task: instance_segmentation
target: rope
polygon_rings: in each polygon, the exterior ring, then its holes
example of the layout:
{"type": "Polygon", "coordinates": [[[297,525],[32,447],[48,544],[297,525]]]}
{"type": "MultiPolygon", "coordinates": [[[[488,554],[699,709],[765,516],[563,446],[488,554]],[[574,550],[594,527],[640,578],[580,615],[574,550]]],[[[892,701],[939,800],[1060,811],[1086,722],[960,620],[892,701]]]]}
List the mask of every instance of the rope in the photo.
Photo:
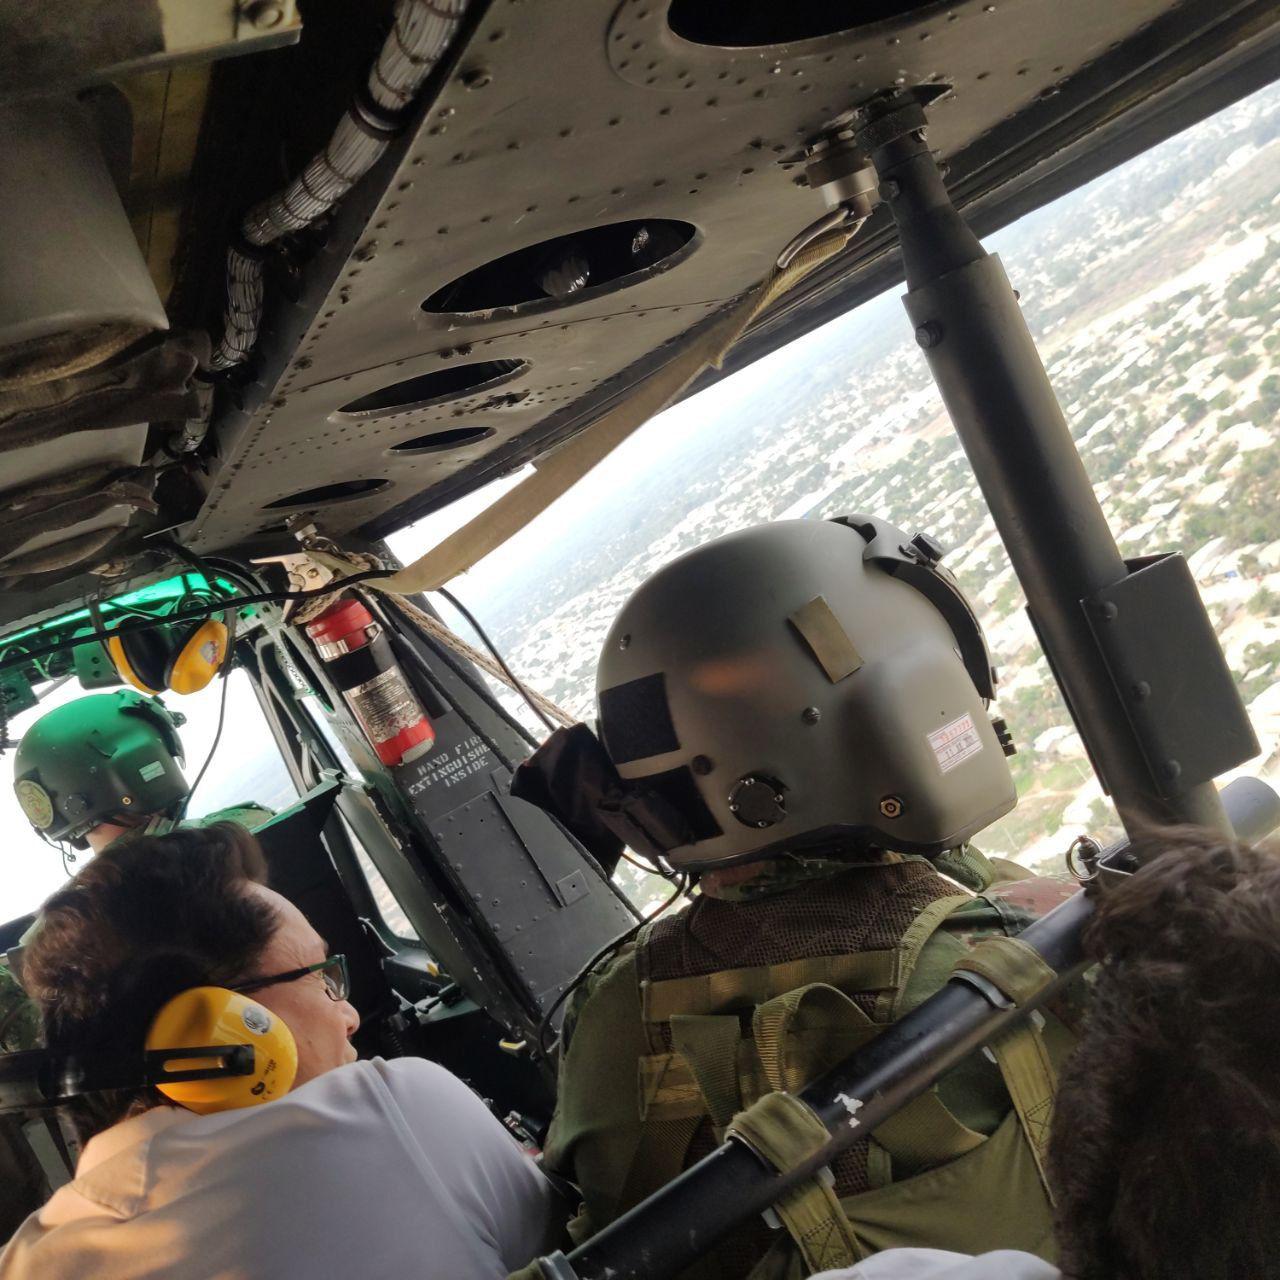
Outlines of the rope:
{"type": "Polygon", "coordinates": [[[579,720],[545,696],[521,682],[509,677],[493,659],[483,652],[474,648],[450,629],[404,597],[386,592],[386,598],[411,620],[423,632],[482,669],[488,674],[534,704],[553,720],[566,727],[576,724],[579,720]]]}

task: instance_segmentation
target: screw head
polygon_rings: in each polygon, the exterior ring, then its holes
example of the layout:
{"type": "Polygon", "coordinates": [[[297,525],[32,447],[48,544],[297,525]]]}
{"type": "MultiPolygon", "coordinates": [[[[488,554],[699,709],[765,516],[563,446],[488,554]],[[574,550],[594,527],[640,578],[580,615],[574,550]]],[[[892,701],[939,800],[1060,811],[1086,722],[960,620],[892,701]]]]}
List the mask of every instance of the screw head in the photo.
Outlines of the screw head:
{"type": "Polygon", "coordinates": [[[1162,767],[1161,772],[1163,777],[1170,782],[1174,781],[1181,775],[1182,767],[1178,761],[1172,759],[1165,762],[1162,767]]]}
{"type": "Polygon", "coordinates": [[[630,647],[632,636],[628,633],[620,637],[618,643],[619,649],[625,651],[630,647]]]}
{"type": "Polygon", "coordinates": [[[941,342],[943,334],[942,326],[937,321],[928,321],[916,328],[915,335],[918,345],[923,348],[928,349],[936,346],[941,342]]]}
{"type": "Polygon", "coordinates": [[[883,817],[890,819],[896,819],[904,812],[904,806],[902,800],[898,797],[890,795],[882,798],[879,803],[879,810],[883,817]]]}
{"type": "Polygon", "coordinates": [[[256,0],[256,2],[247,5],[244,10],[244,16],[255,29],[262,30],[268,30],[279,26],[284,18],[284,11],[281,5],[271,0],[256,0]]]}
{"type": "Polygon", "coordinates": [[[1132,686],[1132,692],[1135,699],[1141,701],[1150,697],[1151,693],[1151,687],[1149,683],[1145,681],[1139,681],[1132,686]]]}
{"type": "Polygon", "coordinates": [[[477,90],[488,86],[492,81],[492,74],[484,67],[475,67],[462,72],[460,79],[464,87],[469,90],[477,90]]]}
{"type": "Polygon", "coordinates": [[[702,754],[694,756],[690,763],[690,767],[693,773],[700,776],[705,776],[711,772],[714,766],[712,760],[707,756],[702,754]]]}
{"type": "Polygon", "coordinates": [[[889,179],[880,184],[880,193],[883,199],[888,200],[892,200],[897,198],[901,191],[901,185],[897,180],[889,179]]]}
{"type": "Polygon", "coordinates": [[[815,706],[810,706],[803,709],[800,717],[805,724],[814,725],[820,722],[821,718],[821,710],[815,706]]]}

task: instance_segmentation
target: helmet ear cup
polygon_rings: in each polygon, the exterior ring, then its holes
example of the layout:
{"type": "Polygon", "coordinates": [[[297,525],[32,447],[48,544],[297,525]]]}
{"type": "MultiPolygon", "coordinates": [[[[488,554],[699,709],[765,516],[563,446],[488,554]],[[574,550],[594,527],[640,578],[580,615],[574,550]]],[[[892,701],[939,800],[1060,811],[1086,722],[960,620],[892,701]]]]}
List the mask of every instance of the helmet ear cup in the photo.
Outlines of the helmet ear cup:
{"type": "MultiPolygon", "coordinates": [[[[164,1005],[153,1020],[144,1043],[147,1051],[249,1044],[255,1052],[252,1074],[156,1084],[156,1088],[168,1098],[198,1115],[249,1107],[279,1098],[290,1090],[297,1072],[297,1050],[292,1032],[280,1017],[246,996],[223,987],[203,986],[182,991],[164,1005]]],[[[166,1063],[174,1071],[208,1066],[207,1060],[174,1058],[166,1063]]]]}
{"type": "Polygon", "coordinates": [[[227,626],[219,617],[211,617],[194,626],[175,631],[169,641],[169,655],[164,671],[165,687],[178,694],[190,694],[205,688],[214,678],[223,665],[229,640],[227,626]]]}
{"type": "Polygon", "coordinates": [[[122,679],[139,691],[149,694],[158,694],[166,688],[166,673],[170,658],[170,648],[166,628],[153,630],[117,633],[107,637],[107,651],[122,679]]]}

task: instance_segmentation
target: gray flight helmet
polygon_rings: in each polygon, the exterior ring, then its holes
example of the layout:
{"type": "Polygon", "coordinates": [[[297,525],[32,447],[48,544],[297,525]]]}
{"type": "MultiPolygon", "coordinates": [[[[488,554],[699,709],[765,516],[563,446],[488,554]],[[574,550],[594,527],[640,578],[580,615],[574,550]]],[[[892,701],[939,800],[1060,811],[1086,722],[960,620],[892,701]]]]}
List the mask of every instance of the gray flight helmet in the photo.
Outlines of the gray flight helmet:
{"type": "Polygon", "coordinates": [[[933,855],[958,846],[1013,808],[1017,797],[1001,743],[987,713],[995,678],[979,623],[953,577],[937,563],[942,551],[924,534],[914,538],[871,516],[785,521],[735,532],[682,555],[645,582],[626,603],[606,638],[596,677],[601,739],[622,778],[656,819],[642,828],[681,832],[681,841],[660,850],[671,865],[694,869],[839,844],[933,855]]]}
{"type": "Polygon", "coordinates": [[[186,718],[168,709],[159,699],[124,689],[115,693],[90,695],[47,712],[23,736],[15,753],[13,783],[19,804],[35,829],[51,841],[65,840],[83,849],[85,834],[101,823],[123,817],[173,815],[190,790],[182,771],[183,749],[177,730],[186,718]]]}

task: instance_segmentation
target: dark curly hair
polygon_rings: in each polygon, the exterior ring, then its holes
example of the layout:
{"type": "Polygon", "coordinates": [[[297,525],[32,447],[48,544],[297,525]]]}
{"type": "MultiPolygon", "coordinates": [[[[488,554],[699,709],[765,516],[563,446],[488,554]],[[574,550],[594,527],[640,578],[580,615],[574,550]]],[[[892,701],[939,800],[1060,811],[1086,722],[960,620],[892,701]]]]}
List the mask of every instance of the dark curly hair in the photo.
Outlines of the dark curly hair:
{"type": "Polygon", "coordinates": [[[1280,852],[1226,841],[1220,835],[1195,829],[1176,829],[1142,837],[1138,851],[1147,863],[1133,879],[1104,896],[1085,938],[1089,953],[1101,962],[1081,1040],[1062,1076],[1052,1133],[1050,1157],[1062,1270],[1070,1280],[1232,1280],[1280,1277],[1280,852]]]}
{"type": "MultiPolygon", "coordinates": [[[[180,829],[164,836],[128,838],[108,847],[44,904],[35,937],[22,953],[22,983],[40,1010],[45,1044],[49,1049],[86,1053],[141,1049],[151,1021],[170,997],[191,986],[228,984],[250,972],[278,926],[270,906],[244,892],[246,882],[266,883],[267,869],[260,845],[244,828],[230,821],[203,828],[180,829]]],[[[82,1141],[128,1115],[165,1101],[157,1091],[144,1088],[89,1095],[70,1104],[71,1116],[82,1141]]]]}

